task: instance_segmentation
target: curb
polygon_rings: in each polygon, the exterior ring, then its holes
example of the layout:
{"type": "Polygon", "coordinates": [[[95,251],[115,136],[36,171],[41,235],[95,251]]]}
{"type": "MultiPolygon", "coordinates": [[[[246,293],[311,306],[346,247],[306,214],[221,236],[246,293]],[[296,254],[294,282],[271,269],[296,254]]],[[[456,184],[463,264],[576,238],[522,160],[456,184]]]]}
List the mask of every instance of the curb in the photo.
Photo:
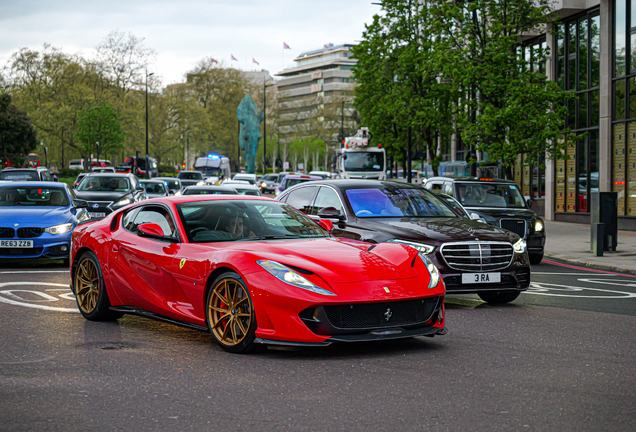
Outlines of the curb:
{"type": "Polygon", "coordinates": [[[566,263],[579,266],[608,271],[627,274],[636,275],[636,270],[623,268],[611,265],[610,264],[596,263],[589,262],[576,259],[568,258],[553,254],[547,254],[546,252],[545,257],[557,260],[566,263]]]}

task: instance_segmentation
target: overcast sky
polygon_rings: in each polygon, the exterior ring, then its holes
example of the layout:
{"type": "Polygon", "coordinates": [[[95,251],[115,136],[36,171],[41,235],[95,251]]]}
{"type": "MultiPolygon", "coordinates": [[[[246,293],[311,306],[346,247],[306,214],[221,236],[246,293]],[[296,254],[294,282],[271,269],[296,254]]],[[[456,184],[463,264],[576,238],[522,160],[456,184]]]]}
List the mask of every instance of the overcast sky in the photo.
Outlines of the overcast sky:
{"type": "Polygon", "coordinates": [[[45,42],[68,53],[82,53],[88,57],[92,56],[94,48],[113,30],[129,32],[144,40],[145,45],[156,50],[156,63],[148,69],[162,77],[164,85],[183,81],[185,72],[191,69],[198,60],[210,56],[225,64],[244,70],[258,70],[265,69],[274,74],[285,68],[293,66],[293,59],[302,52],[320,48],[327,43],[354,43],[360,39],[366,23],[370,23],[374,14],[380,12],[380,6],[371,4],[371,0],[232,0],[183,0],[179,1],[157,0],[153,1],[143,0],[0,0],[0,66],[4,66],[14,52],[23,47],[40,50],[45,42]],[[283,51],[283,41],[292,49],[283,51]],[[230,61],[231,54],[240,61],[230,61]]]}

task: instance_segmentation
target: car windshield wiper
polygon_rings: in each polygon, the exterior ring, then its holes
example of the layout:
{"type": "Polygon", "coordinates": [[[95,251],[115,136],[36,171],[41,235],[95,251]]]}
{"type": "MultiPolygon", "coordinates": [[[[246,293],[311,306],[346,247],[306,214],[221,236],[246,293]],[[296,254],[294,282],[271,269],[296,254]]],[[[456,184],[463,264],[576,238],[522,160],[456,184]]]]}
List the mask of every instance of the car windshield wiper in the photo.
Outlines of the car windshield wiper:
{"type": "Polygon", "coordinates": [[[234,241],[240,241],[259,240],[267,240],[284,239],[299,238],[303,238],[296,235],[291,235],[287,234],[289,235],[266,235],[262,236],[248,237],[236,240],[234,241]]]}

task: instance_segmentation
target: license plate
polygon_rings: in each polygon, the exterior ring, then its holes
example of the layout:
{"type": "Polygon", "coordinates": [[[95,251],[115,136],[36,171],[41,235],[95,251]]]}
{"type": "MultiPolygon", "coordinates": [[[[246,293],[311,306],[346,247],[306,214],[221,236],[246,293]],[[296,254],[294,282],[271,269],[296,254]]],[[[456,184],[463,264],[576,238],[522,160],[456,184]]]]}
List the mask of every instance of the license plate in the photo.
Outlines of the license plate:
{"type": "Polygon", "coordinates": [[[4,240],[0,241],[0,248],[33,248],[33,241],[31,240],[4,240]]]}
{"type": "Polygon", "coordinates": [[[465,284],[493,283],[501,283],[501,274],[497,272],[495,273],[490,273],[466,273],[462,274],[462,283],[465,284]]]}
{"type": "Polygon", "coordinates": [[[89,213],[92,218],[104,218],[106,214],[103,212],[96,212],[92,213],[89,213]]]}

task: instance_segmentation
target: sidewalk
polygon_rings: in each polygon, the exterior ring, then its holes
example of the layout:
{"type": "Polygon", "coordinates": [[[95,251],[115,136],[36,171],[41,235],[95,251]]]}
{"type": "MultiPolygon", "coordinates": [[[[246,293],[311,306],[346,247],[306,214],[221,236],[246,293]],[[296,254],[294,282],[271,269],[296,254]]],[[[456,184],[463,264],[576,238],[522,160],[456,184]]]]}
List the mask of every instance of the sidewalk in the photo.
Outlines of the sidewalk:
{"type": "Polygon", "coordinates": [[[549,221],[545,221],[546,235],[545,257],[565,261],[569,263],[598,269],[636,274],[636,231],[619,231],[617,252],[605,252],[602,257],[594,256],[590,249],[590,225],[549,221]]]}

